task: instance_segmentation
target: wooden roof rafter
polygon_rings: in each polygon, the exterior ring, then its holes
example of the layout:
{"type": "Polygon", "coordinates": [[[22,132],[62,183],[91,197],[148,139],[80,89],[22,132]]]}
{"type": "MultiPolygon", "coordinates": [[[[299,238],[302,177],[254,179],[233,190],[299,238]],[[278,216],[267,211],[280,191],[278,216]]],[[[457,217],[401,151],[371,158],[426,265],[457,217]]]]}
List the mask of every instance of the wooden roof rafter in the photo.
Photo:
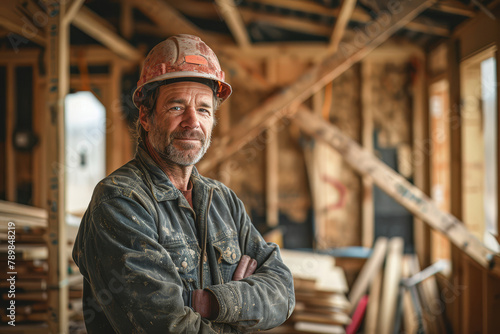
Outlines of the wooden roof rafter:
{"type": "Polygon", "coordinates": [[[473,18],[476,14],[474,9],[468,6],[457,0],[441,0],[431,7],[432,10],[434,10],[449,14],[459,15],[468,17],[473,18]]]}
{"type": "Polygon", "coordinates": [[[107,27],[101,24],[100,23],[101,18],[89,9],[85,7],[81,7],[77,14],[74,17],[72,23],[78,28],[112,50],[123,58],[129,60],[136,62],[138,62],[143,58],[143,54],[115,32],[107,27]]]}
{"type": "Polygon", "coordinates": [[[401,7],[399,12],[394,12],[390,17],[390,23],[375,34],[366,39],[362,46],[348,45],[349,49],[343,48],[343,52],[338,52],[325,58],[322,62],[310,68],[294,83],[268,98],[262,105],[255,109],[245,117],[226,135],[213,144],[210,155],[199,164],[200,170],[209,170],[241,149],[264,130],[292,112],[294,108],[303,102],[329,82],[341,75],[354,64],[362,59],[378,46],[422,12],[434,4],[435,0],[414,0],[401,7]]]}
{"type": "Polygon", "coordinates": [[[330,41],[329,51],[333,53],[337,51],[339,44],[341,40],[344,35],[345,30],[349,22],[353,12],[356,5],[356,0],[343,0],[339,14],[335,23],[330,41]]]}
{"type": "Polygon", "coordinates": [[[236,41],[237,45],[243,49],[247,49],[251,46],[251,42],[245,25],[242,19],[234,0],[215,0],[215,2],[219,11],[236,41]]]}
{"type": "Polygon", "coordinates": [[[200,29],[190,21],[184,17],[181,13],[172,6],[164,1],[160,0],[129,0],[134,7],[138,9],[155,23],[163,33],[165,37],[182,33],[195,35],[198,36],[208,44],[215,46],[220,43],[225,43],[226,39],[220,39],[217,35],[205,32],[200,29]]]}

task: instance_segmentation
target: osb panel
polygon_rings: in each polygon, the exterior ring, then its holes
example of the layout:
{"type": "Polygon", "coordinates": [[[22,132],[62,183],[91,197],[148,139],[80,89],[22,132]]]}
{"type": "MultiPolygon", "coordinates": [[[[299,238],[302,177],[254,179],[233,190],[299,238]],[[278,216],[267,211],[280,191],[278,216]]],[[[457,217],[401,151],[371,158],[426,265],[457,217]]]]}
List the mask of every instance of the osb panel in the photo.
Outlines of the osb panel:
{"type": "Polygon", "coordinates": [[[401,144],[411,144],[411,131],[410,122],[411,118],[410,81],[409,63],[397,63],[385,62],[374,64],[369,78],[364,78],[369,81],[373,105],[373,118],[375,131],[379,132],[376,141],[379,147],[396,147],[401,144]]]}
{"type": "MultiPolygon", "coordinates": [[[[339,247],[359,245],[361,238],[360,232],[361,220],[361,178],[345,162],[341,155],[328,146],[317,143],[315,150],[316,159],[319,169],[319,186],[317,198],[319,202],[318,222],[322,227],[322,234],[318,236],[318,248],[324,248],[339,247]]],[[[360,95],[360,75],[359,66],[354,66],[333,82],[332,87],[332,104],[329,115],[330,121],[346,134],[355,140],[360,141],[361,124],[360,95]]]]}
{"type": "Polygon", "coordinates": [[[279,211],[287,216],[291,222],[302,223],[306,221],[309,210],[311,206],[311,200],[303,152],[299,144],[298,137],[292,126],[287,126],[287,120],[277,126],[279,142],[279,211]]]}

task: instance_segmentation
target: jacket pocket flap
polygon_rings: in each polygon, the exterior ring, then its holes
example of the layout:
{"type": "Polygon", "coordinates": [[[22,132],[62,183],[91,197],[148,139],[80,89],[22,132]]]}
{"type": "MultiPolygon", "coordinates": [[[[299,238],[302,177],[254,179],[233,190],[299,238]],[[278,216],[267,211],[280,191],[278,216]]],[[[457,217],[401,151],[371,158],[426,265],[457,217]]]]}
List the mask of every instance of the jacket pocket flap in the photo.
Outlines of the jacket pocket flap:
{"type": "Polygon", "coordinates": [[[240,260],[241,256],[241,251],[238,244],[236,240],[232,239],[224,239],[213,244],[214,248],[216,248],[220,255],[218,261],[220,262],[222,260],[230,264],[235,264],[240,260]]]}

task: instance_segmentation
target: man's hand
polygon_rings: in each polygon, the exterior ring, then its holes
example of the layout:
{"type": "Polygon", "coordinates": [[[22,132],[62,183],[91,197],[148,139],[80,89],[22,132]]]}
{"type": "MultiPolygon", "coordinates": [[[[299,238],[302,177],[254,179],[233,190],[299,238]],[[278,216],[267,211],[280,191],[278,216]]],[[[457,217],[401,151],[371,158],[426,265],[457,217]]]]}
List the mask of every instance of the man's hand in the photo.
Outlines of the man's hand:
{"type": "Polygon", "coordinates": [[[257,267],[257,262],[255,259],[251,259],[249,255],[243,255],[233,275],[232,281],[238,281],[247,277],[253,274],[255,271],[257,267]]]}

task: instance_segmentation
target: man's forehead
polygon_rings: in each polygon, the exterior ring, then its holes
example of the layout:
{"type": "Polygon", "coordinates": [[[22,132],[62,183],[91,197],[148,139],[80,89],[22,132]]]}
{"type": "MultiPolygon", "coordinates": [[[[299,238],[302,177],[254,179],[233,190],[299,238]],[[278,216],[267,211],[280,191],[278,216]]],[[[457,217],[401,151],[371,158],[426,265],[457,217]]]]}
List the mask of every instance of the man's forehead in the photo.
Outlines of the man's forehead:
{"type": "Polygon", "coordinates": [[[184,82],[178,82],[160,86],[159,90],[159,94],[169,98],[175,98],[175,96],[193,97],[194,96],[198,98],[205,98],[212,99],[214,96],[212,89],[206,85],[196,82],[186,81],[184,82]]]}

